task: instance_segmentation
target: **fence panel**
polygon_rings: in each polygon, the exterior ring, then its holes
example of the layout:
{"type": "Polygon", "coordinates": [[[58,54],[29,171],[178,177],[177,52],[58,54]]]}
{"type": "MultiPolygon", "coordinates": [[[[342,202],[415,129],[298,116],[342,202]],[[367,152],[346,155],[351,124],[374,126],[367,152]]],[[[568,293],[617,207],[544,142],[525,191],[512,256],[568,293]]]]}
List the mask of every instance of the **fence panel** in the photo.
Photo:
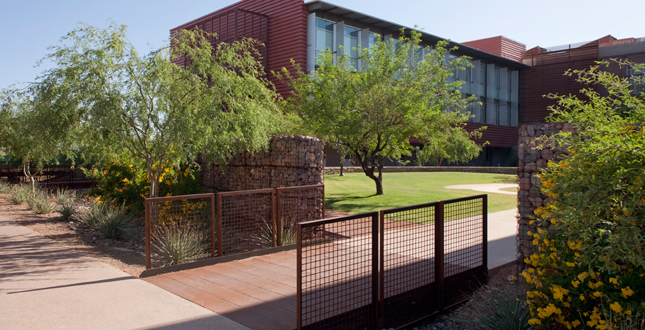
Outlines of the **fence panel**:
{"type": "Polygon", "coordinates": [[[201,194],[195,195],[154,198],[145,199],[146,260],[146,269],[176,265],[214,257],[216,253],[214,202],[214,194],[201,194]]]}
{"type": "Polygon", "coordinates": [[[461,300],[486,280],[487,268],[487,194],[463,198],[443,201],[444,225],[444,279],[443,298],[445,306],[449,306],[461,300]]]}
{"type": "Polygon", "coordinates": [[[398,327],[409,323],[424,315],[428,315],[437,309],[436,299],[437,289],[435,283],[435,213],[438,203],[425,204],[381,211],[380,223],[382,228],[380,234],[380,286],[381,312],[385,328],[398,327]]]}
{"type": "Polygon", "coordinates": [[[257,190],[217,193],[218,244],[219,256],[260,250],[276,246],[275,234],[276,229],[275,216],[275,189],[261,189],[257,190]]]}
{"type": "MultiPolygon", "coordinates": [[[[310,185],[308,186],[301,186],[280,188],[276,188],[277,212],[276,218],[277,228],[283,228],[277,231],[276,236],[277,246],[283,245],[296,244],[296,224],[305,221],[324,219],[325,215],[324,192],[324,185],[310,185]]],[[[311,232],[321,230],[322,226],[308,229],[311,232]]]]}
{"type": "Polygon", "coordinates": [[[297,224],[298,241],[297,278],[298,329],[372,329],[376,327],[378,299],[378,213],[374,212],[351,216],[306,222],[297,224]],[[324,228],[324,235],[304,235],[310,228],[324,228]]]}

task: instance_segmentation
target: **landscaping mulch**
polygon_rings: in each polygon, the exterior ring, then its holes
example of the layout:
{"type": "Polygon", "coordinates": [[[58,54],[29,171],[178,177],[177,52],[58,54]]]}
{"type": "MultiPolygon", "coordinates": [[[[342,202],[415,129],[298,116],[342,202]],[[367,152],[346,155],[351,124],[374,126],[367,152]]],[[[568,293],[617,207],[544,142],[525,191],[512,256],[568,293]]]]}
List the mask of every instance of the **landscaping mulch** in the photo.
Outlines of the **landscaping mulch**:
{"type": "Polygon", "coordinates": [[[143,232],[143,217],[139,220],[131,239],[123,240],[106,239],[101,235],[78,221],[59,221],[60,214],[56,212],[44,215],[39,215],[27,209],[26,205],[14,205],[7,200],[8,195],[0,193],[0,216],[16,222],[51,239],[57,241],[78,251],[123,271],[137,278],[145,269],[145,242],[143,232]]]}

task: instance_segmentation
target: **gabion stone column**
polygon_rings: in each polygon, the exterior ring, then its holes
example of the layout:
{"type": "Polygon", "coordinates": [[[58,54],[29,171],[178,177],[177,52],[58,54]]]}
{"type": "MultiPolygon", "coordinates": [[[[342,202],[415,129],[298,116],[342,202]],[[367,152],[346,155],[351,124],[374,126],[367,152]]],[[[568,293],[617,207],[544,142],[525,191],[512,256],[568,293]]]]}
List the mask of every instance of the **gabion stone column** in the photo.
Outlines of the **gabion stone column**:
{"type": "Polygon", "coordinates": [[[527,125],[522,125],[519,129],[518,152],[518,176],[520,189],[518,193],[518,207],[519,211],[517,245],[518,260],[523,260],[538,250],[532,245],[533,237],[527,235],[527,231],[536,232],[538,228],[549,228],[550,222],[535,219],[534,210],[548,203],[553,200],[541,193],[541,182],[537,175],[543,169],[547,167],[549,161],[556,162],[566,153],[566,149],[557,146],[550,136],[561,131],[566,132],[573,132],[572,124],[567,123],[538,123],[527,125]],[[531,224],[531,220],[537,220],[531,224]]]}

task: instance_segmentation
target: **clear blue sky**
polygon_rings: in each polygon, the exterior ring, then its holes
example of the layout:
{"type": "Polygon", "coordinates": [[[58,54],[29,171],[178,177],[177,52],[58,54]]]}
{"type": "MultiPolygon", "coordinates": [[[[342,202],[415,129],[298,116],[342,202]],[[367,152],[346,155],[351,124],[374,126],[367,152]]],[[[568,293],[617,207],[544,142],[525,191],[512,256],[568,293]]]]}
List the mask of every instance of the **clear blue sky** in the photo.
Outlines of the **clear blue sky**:
{"type": "MultiPolygon", "coordinates": [[[[645,0],[617,0],[613,1],[585,0],[545,0],[541,1],[505,0],[476,1],[472,0],[439,1],[419,0],[394,1],[390,0],[330,0],[329,2],[393,22],[408,26],[420,25],[428,33],[460,42],[501,35],[526,44],[528,49],[538,45],[546,47],[597,39],[608,34],[617,38],[636,37],[645,37],[645,26],[641,23],[645,9],[645,0]]],[[[2,0],[1,8],[3,13],[0,28],[0,89],[17,82],[30,82],[44,69],[33,67],[47,52],[47,47],[58,42],[61,37],[76,27],[79,21],[100,27],[107,27],[107,20],[112,18],[116,23],[128,25],[128,38],[142,52],[163,46],[168,37],[169,29],[238,1],[231,0],[200,1],[194,0],[169,1],[165,0],[125,0],[98,1],[94,0],[20,1],[2,0]]]]}

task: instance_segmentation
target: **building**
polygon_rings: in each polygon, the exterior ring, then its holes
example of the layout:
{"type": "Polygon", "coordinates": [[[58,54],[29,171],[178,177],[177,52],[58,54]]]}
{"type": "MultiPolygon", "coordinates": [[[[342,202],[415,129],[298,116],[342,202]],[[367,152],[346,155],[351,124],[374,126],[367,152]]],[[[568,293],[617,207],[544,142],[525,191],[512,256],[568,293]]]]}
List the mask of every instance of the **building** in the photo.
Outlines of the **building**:
{"type": "MultiPolygon", "coordinates": [[[[450,42],[450,46],[459,47],[450,56],[469,56],[473,67],[455,73],[455,79],[463,80],[462,93],[479,97],[481,105],[476,104],[471,107],[473,117],[466,127],[471,130],[487,125],[480,142],[489,141],[479,158],[467,165],[500,166],[514,166],[516,162],[516,144],[519,125],[544,120],[553,101],[542,97],[549,93],[576,94],[581,86],[572,79],[561,75],[568,69],[580,69],[587,68],[598,60],[610,57],[618,57],[642,62],[645,55],[642,39],[627,39],[617,40],[610,35],[591,42],[552,49],[536,47],[527,51],[525,45],[505,37],[500,36],[462,43],[450,42]]],[[[244,0],[211,13],[172,29],[171,33],[178,30],[197,27],[208,32],[218,33],[219,41],[228,42],[246,37],[258,39],[266,45],[262,50],[267,71],[276,71],[286,68],[295,74],[291,59],[309,71],[314,71],[316,64],[316,56],[328,48],[336,52],[342,44],[345,50],[360,46],[369,47],[374,43],[376,34],[383,36],[385,40],[397,37],[402,26],[394,23],[324,1],[284,0],[267,1],[263,0],[244,0]]],[[[282,96],[289,96],[290,89],[273,76],[268,77],[282,96]]],[[[421,42],[431,47],[444,38],[423,32],[421,42]]],[[[332,166],[341,162],[337,152],[328,149],[326,163],[332,166]]],[[[361,68],[357,52],[349,51],[355,66],[361,68]]]]}

